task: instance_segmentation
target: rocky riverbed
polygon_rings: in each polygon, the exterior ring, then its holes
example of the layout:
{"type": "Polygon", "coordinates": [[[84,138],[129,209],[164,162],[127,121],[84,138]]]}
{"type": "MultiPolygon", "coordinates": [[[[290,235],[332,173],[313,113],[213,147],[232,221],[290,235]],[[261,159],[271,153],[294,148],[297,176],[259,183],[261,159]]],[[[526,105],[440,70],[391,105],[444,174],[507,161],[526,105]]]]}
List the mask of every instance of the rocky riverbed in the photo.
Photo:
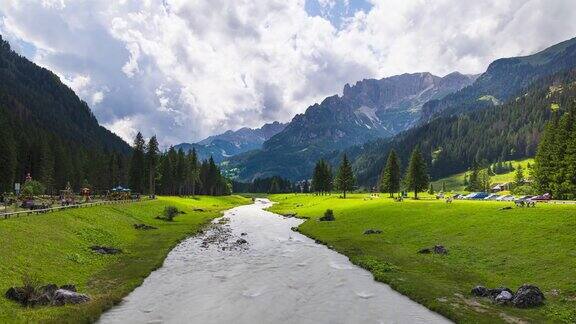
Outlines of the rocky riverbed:
{"type": "Polygon", "coordinates": [[[270,205],[270,201],[259,199],[253,204],[228,210],[223,217],[214,221],[208,229],[200,235],[183,241],[169,254],[162,267],[153,273],[119,305],[106,313],[100,318],[100,323],[375,323],[448,323],[448,320],[399,294],[386,285],[374,281],[370,273],[351,264],[347,258],[292,230],[301,223],[299,219],[277,215],[263,210],[270,205]]]}

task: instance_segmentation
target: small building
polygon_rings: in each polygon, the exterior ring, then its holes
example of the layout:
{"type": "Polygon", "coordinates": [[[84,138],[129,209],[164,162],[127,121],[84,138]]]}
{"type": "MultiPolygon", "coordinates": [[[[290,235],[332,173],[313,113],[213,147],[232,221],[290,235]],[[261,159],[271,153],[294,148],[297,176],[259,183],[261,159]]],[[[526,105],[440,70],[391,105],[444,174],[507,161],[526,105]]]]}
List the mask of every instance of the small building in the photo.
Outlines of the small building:
{"type": "Polygon", "coordinates": [[[493,192],[497,192],[510,190],[510,182],[505,182],[507,183],[503,183],[495,184],[493,187],[492,185],[491,191],[493,192]]]}

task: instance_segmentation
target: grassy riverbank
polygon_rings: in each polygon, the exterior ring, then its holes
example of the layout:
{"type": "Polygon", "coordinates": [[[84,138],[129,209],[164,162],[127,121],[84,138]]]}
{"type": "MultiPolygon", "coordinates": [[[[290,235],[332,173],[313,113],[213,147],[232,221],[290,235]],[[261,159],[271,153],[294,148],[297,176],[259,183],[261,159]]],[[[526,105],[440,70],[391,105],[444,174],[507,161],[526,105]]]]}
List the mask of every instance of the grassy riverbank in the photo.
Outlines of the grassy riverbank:
{"type": "Polygon", "coordinates": [[[537,208],[525,209],[499,210],[512,203],[460,201],[449,204],[434,199],[397,203],[387,198],[368,199],[368,195],[354,194],[348,199],[338,199],[338,195],[324,196],[286,194],[270,196],[271,200],[279,202],[270,209],[278,213],[296,213],[310,219],[299,227],[301,233],[324,242],[338,251],[350,257],[352,261],[371,270],[377,280],[387,283],[397,290],[431,309],[459,322],[478,322],[483,323],[524,321],[533,322],[576,322],[576,291],[574,269],[576,262],[576,206],[539,204],[537,208]],[[523,310],[507,306],[497,306],[486,300],[473,298],[470,294],[471,287],[479,284],[491,287],[506,286],[514,290],[524,283],[531,283],[541,287],[547,298],[546,305],[537,309],[523,310]],[[447,256],[417,254],[418,249],[436,244],[446,245],[450,252],[447,256]],[[316,220],[329,208],[334,210],[336,222],[320,222],[316,220]],[[375,235],[363,235],[365,229],[380,229],[384,233],[375,235]]]}
{"type": "Polygon", "coordinates": [[[0,289],[2,293],[11,286],[20,285],[25,274],[43,283],[76,284],[80,292],[88,293],[93,298],[90,303],[77,306],[24,308],[4,298],[0,297],[0,323],[23,322],[87,322],[96,320],[102,312],[117,302],[139,285],[150,272],[162,265],[164,258],[173,246],[186,237],[198,231],[202,226],[225,210],[238,205],[249,203],[249,199],[237,196],[225,197],[203,197],[195,199],[161,197],[156,200],[131,204],[102,206],[75,209],[41,215],[28,216],[0,221],[0,289]],[[155,219],[167,205],[173,205],[187,213],[177,216],[173,223],[155,219]],[[99,255],[88,250],[91,245],[102,245],[120,248],[125,252],[117,255],[99,255]],[[139,231],[134,229],[133,224],[143,223],[157,227],[157,230],[139,231]]]}

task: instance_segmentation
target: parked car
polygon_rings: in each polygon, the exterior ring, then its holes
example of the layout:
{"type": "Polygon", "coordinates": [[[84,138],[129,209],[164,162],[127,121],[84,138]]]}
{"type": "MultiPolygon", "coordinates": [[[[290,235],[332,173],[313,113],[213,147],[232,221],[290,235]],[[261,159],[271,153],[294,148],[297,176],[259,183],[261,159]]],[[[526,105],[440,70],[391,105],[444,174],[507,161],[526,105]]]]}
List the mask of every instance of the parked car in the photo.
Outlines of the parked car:
{"type": "Polygon", "coordinates": [[[533,197],[535,196],[529,195],[524,195],[526,196],[522,196],[517,199],[517,201],[525,201],[529,200],[533,197]]]}
{"type": "Polygon", "coordinates": [[[545,194],[532,197],[531,200],[536,201],[548,201],[552,199],[552,197],[549,193],[545,193],[545,194]]]}
{"type": "Polygon", "coordinates": [[[501,196],[497,194],[490,194],[490,195],[484,198],[484,200],[495,200],[499,197],[501,196]]]}
{"type": "Polygon", "coordinates": [[[474,192],[476,193],[472,193],[466,196],[466,199],[472,199],[476,200],[483,199],[489,196],[491,194],[484,192],[474,192]]]}
{"type": "Polygon", "coordinates": [[[505,195],[501,196],[495,199],[498,201],[513,201],[515,200],[515,196],[513,195],[505,195]]]}

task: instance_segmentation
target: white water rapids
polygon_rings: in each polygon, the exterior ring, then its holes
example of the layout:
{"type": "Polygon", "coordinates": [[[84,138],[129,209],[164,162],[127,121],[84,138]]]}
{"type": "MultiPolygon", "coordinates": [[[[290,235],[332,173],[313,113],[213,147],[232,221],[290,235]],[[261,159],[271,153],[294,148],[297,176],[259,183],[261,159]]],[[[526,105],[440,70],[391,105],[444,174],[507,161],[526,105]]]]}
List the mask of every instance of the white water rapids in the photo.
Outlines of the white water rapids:
{"type": "Polygon", "coordinates": [[[448,323],[448,320],[403,296],[386,285],[374,281],[370,273],[350,263],[347,257],[316,243],[311,239],[291,230],[292,226],[298,226],[303,220],[284,217],[262,209],[271,206],[269,201],[259,198],[254,204],[235,208],[226,212],[224,218],[230,219],[228,223],[215,226],[198,236],[185,240],[170,252],[161,268],[155,271],[119,305],[104,314],[100,319],[100,323],[346,323],[448,323]]]}

